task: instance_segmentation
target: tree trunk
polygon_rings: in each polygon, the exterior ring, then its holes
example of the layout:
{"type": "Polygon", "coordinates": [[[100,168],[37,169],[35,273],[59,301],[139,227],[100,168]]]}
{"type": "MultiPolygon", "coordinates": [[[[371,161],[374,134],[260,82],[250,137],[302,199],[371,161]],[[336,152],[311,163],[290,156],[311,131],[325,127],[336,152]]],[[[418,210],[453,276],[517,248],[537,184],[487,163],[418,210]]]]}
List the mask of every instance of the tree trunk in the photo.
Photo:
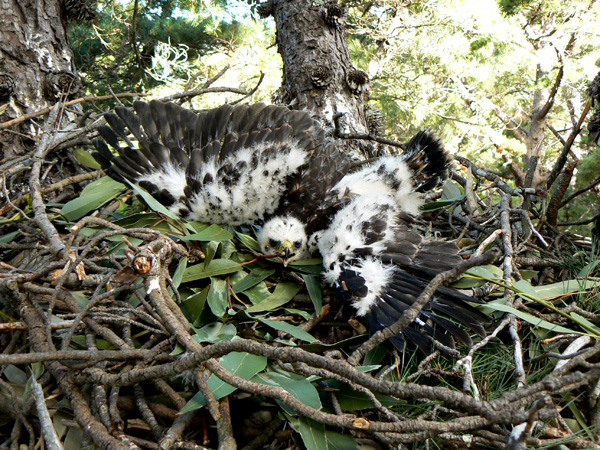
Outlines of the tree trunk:
{"type": "MultiPolygon", "coordinates": [[[[75,72],[72,53],[69,47],[67,35],[61,13],[61,5],[59,0],[0,0],[0,99],[0,122],[4,122],[48,106],[62,99],[78,95],[81,88],[81,84],[75,72]]],[[[4,160],[23,153],[31,147],[38,133],[37,127],[31,122],[23,122],[22,124],[0,131],[0,157],[4,160]]]]}
{"type": "MultiPolygon", "coordinates": [[[[332,2],[320,6],[311,0],[271,0],[260,5],[258,11],[261,16],[273,15],[276,24],[278,51],[281,55],[283,62],[283,75],[282,84],[274,98],[274,102],[286,105],[294,109],[305,110],[319,118],[327,131],[335,128],[334,117],[341,113],[338,131],[342,133],[368,133],[364,101],[368,95],[369,83],[367,74],[353,66],[345,40],[345,25],[346,7],[332,2]]],[[[347,141],[349,154],[357,158],[371,157],[374,149],[363,141],[347,141]]]]}

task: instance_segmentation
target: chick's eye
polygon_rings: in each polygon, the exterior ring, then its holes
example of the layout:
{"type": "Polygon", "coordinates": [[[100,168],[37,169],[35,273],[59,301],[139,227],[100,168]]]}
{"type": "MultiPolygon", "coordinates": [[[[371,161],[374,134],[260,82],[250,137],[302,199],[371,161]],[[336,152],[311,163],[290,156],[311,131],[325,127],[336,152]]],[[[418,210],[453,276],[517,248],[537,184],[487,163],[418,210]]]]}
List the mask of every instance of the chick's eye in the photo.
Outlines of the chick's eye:
{"type": "Polygon", "coordinates": [[[275,239],[271,238],[270,240],[269,238],[269,246],[273,248],[275,248],[276,247],[278,243],[275,239]]]}
{"type": "Polygon", "coordinates": [[[293,245],[295,249],[296,248],[300,248],[301,244],[301,241],[295,241],[293,245]]]}

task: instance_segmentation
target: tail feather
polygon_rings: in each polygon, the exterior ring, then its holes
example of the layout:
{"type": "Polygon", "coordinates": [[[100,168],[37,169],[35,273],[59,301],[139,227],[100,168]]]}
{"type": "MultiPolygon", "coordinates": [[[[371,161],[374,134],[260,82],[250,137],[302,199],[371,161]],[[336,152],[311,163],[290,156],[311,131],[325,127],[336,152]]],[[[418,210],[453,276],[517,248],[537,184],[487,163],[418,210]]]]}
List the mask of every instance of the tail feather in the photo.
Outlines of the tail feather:
{"type": "Polygon", "coordinates": [[[413,173],[415,192],[424,192],[432,189],[444,182],[449,176],[450,155],[444,148],[442,142],[432,133],[425,130],[421,130],[408,142],[405,154],[405,161],[413,173]]]}
{"type": "Polygon", "coordinates": [[[138,142],[143,142],[148,140],[141,129],[141,123],[140,119],[131,109],[120,106],[120,107],[115,108],[115,112],[119,117],[122,120],[138,142]]]}
{"type": "Polygon", "coordinates": [[[151,110],[150,103],[137,101],[133,103],[133,107],[139,119],[147,138],[149,142],[159,142],[159,131],[155,122],[152,115],[151,110]]]}

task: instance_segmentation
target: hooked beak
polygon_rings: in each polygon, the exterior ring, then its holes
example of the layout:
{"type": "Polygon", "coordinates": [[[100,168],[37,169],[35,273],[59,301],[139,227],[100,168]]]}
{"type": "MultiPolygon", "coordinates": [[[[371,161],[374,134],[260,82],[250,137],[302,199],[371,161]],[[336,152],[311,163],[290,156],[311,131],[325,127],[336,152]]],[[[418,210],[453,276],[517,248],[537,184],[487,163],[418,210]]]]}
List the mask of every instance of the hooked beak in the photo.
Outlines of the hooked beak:
{"type": "Polygon", "coordinates": [[[291,242],[287,240],[283,242],[282,247],[282,254],[283,252],[282,260],[284,267],[287,267],[288,263],[295,257],[295,253],[292,250],[292,244],[291,242]]]}

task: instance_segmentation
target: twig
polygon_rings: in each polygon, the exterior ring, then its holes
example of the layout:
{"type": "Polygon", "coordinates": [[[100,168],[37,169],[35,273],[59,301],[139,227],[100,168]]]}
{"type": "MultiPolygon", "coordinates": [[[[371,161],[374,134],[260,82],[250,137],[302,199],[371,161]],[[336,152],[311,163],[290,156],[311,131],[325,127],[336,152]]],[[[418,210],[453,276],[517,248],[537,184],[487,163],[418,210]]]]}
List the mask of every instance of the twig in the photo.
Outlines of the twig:
{"type": "MultiPolygon", "coordinates": [[[[25,114],[9,121],[0,123],[0,130],[4,129],[27,120],[49,113],[57,106],[61,108],[85,102],[89,102],[109,100],[113,98],[113,95],[107,95],[103,96],[88,96],[64,102],[60,102],[48,107],[31,113],[25,114]]],[[[150,93],[121,93],[114,95],[119,98],[132,97],[142,97],[150,95],[150,93]]]]}
{"type": "Polygon", "coordinates": [[[35,399],[36,408],[40,422],[40,426],[42,431],[42,435],[47,449],[52,450],[64,450],[54,426],[45,402],[43,391],[41,386],[33,375],[31,378],[31,386],[33,395],[35,399]]]}
{"type": "Polygon", "coordinates": [[[32,196],[32,206],[35,221],[44,234],[50,246],[52,252],[57,258],[61,257],[65,247],[61,240],[57,230],[47,217],[45,210],[45,205],[42,199],[40,181],[40,175],[41,167],[47,153],[50,149],[51,141],[51,131],[57,122],[59,111],[58,103],[48,118],[42,134],[41,138],[33,155],[33,164],[29,183],[32,196]]]}
{"type": "Polygon", "coordinates": [[[580,131],[584,121],[591,108],[591,100],[588,101],[575,127],[569,136],[551,171],[546,181],[546,188],[549,189],[552,185],[562,170],[567,160],[569,153],[571,153],[571,147],[580,131]]]}
{"type": "Polygon", "coordinates": [[[341,130],[340,120],[344,113],[338,113],[333,116],[333,120],[335,128],[334,132],[334,136],[341,139],[346,139],[367,140],[374,141],[383,144],[405,149],[407,144],[399,143],[393,140],[381,137],[368,133],[357,133],[353,134],[347,133],[343,133],[341,130]]]}

